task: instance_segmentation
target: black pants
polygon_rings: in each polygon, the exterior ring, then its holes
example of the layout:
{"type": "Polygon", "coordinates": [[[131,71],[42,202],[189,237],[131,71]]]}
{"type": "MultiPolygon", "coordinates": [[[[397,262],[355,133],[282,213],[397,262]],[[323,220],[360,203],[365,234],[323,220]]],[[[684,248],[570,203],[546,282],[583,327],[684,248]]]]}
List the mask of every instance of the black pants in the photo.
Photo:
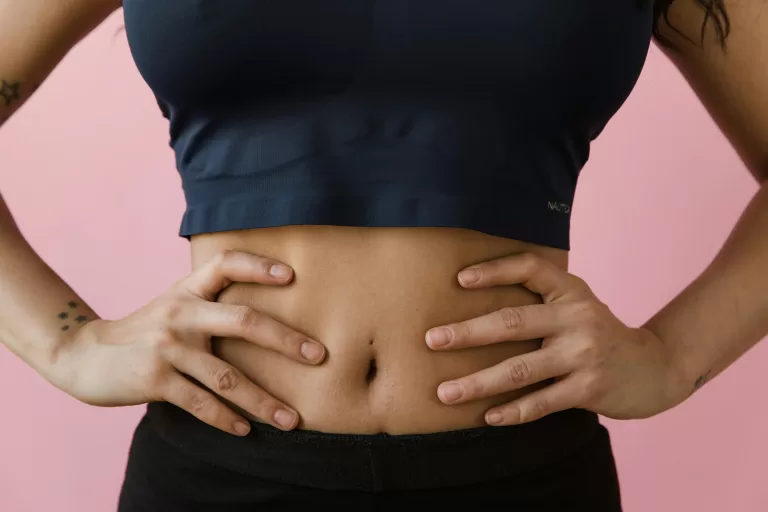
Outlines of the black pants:
{"type": "Polygon", "coordinates": [[[619,485],[607,430],[585,411],[568,411],[525,426],[495,428],[489,427],[422,435],[401,436],[328,434],[308,431],[283,432],[268,426],[254,423],[250,436],[240,438],[215,430],[169,404],[152,404],[135,431],[119,503],[119,512],[239,512],[307,510],[327,506],[342,510],[393,510],[404,504],[428,505],[430,510],[477,510],[488,505],[504,511],[559,511],[621,512],[619,485]]]}

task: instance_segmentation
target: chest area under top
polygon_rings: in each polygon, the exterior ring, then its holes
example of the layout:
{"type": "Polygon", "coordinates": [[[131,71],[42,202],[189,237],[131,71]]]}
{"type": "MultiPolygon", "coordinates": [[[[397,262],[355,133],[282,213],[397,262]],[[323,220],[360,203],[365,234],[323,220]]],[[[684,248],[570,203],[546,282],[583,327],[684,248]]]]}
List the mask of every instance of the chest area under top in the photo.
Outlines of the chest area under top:
{"type": "Polygon", "coordinates": [[[292,89],[341,90],[349,86],[449,90],[476,90],[528,100],[534,104],[587,102],[581,108],[611,112],[631,90],[644,62],[651,34],[652,16],[648,0],[207,0],[123,0],[127,36],[137,67],[154,92],[170,103],[217,101],[292,89]]]}

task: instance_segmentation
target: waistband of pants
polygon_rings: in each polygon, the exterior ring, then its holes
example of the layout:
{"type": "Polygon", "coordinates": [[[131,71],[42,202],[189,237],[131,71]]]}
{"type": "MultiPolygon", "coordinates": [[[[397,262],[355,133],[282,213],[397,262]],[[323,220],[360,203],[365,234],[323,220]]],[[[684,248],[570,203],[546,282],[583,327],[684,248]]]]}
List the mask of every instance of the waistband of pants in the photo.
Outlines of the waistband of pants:
{"type": "Polygon", "coordinates": [[[596,414],[580,409],[566,410],[523,425],[496,427],[488,426],[423,434],[390,435],[385,433],[365,435],[337,434],[306,430],[283,431],[269,425],[251,422],[251,432],[243,438],[226,433],[204,423],[180,408],[165,402],[153,402],[147,406],[147,418],[152,428],[167,442],[183,452],[221,467],[267,480],[327,490],[366,491],[389,491],[426,489],[466,485],[496,480],[539,469],[566,457],[589,443],[601,427],[596,414]]]}

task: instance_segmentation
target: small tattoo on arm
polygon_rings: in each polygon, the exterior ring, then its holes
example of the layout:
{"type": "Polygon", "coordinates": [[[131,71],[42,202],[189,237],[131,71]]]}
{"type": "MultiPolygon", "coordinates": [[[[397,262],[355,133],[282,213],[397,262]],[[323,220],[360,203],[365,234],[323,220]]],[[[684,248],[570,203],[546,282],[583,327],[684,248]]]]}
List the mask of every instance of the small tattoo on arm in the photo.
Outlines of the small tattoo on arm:
{"type": "Polygon", "coordinates": [[[19,100],[20,96],[19,94],[20,82],[9,82],[5,80],[0,80],[0,96],[4,101],[5,106],[9,106],[14,100],[19,100]]]}
{"type": "MultiPolygon", "coordinates": [[[[81,325],[87,322],[90,319],[85,315],[81,314],[77,314],[73,319],[75,323],[81,325]]],[[[66,320],[70,319],[70,315],[67,311],[63,311],[59,313],[58,312],[57,317],[62,320],[66,320]]],[[[67,304],[69,310],[76,310],[79,306],[78,302],[74,301],[69,301],[67,304]]],[[[71,325],[66,323],[60,326],[61,331],[65,332],[70,329],[71,325]]],[[[71,314],[76,314],[76,311],[71,314]]]]}
{"type": "Polygon", "coordinates": [[[698,378],[695,382],[693,392],[694,392],[701,388],[708,380],[711,373],[711,370],[707,372],[707,373],[700,376],[698,378]]]}

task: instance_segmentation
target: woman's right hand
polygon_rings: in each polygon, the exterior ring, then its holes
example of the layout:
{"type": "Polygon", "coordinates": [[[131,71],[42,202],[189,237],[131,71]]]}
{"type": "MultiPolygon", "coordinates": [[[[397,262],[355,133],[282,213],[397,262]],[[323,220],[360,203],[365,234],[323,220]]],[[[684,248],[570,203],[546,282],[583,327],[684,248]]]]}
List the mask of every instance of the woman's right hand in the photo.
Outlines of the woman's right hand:
{"type": "Polygon", "coordinates": [[[249,422],[219,400],[218,395],[265,422],[284,430],[294,429],[298,423],[298,413],[248,380],[239,370],[211,354],[211,337],[236,337],[278,352],[305,364],[318,364],[326,357],[323,345],[247,306],[221,304],[214,301],[219,293],[231,283],[240,282],[281,285],[291,282],[293,272],[291,268],[278,262],[243,252],[226,251],[175,284],[161,296],[125,318],[116,321],[94,320],[83,325],[61,349],[56,366],[65,370],[57,386],[82,402],[100,406],[124,406],[156,401],[167,401],[187,411],[206,423],[235,435],[246,435],[250,429],[249,422]],[[203,385],[195,384],[187,375],[203,385]]]}

